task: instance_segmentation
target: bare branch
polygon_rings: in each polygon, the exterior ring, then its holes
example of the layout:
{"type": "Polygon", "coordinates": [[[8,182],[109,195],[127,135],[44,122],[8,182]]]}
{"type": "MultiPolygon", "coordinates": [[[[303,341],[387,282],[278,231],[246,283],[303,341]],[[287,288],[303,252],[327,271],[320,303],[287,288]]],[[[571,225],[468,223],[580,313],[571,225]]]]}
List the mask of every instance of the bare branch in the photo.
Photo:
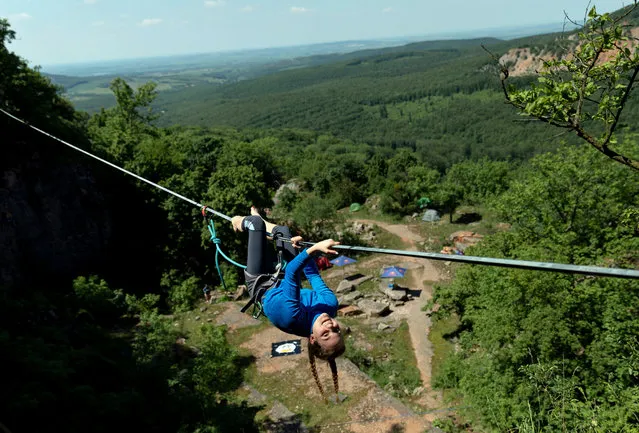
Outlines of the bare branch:
{"type": "Polygon", "coordinates": [[[487,52],[499,67],[500,69],[500,78],[502,90],[507,101],[512,102],[509,94],[506,87],[505,82],[509,76],[509,72],[507,67],[499,62],[499,60],[496,55],[495,55],[489,50],[488,50],[484,44],[481,44],[482,49],[487,52]]]}
{"type": "Polygon", "coordinates": [[[623,93],[623,95],[616,113],[613,123],[610,128],[607,136],[602,145],[607,146],[617,125],[622,112],[625,106],[625,104],[629,96],[631,90],[639,72],[639,65],[634,68],[633,73],[626,88],[623,93]]]}

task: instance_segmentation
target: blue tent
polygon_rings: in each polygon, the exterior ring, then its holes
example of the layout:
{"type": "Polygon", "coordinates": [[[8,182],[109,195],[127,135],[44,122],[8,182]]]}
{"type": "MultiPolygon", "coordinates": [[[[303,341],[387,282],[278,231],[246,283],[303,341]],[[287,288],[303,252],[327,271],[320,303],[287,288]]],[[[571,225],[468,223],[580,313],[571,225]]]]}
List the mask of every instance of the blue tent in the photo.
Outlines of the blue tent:
{"type": "Polygon", "coordinates": [[[399,278],[403,277],[406,271],[406,269],[400,267],[393,266],[385,268],[384,267],[382,274],[381,273],[381,278],[399,278]]]}
{"type": "MultiPolygon", "coordinates": [[[[346,256],[342,255],[341,255],[330,261],[333,265],[339,266],[343,266],[357,262],[356,261],[356,260],[346,256]]],[[[345,267],[343,270],[343,275],[345,278],[345,267]]]]}
{"type": "Polygon", "coordinates": [[[357,262],[356,261],[356,260],[343,255],[341,255],[330,261],[333,265],[339,266],[343,266],[357,262]]]}

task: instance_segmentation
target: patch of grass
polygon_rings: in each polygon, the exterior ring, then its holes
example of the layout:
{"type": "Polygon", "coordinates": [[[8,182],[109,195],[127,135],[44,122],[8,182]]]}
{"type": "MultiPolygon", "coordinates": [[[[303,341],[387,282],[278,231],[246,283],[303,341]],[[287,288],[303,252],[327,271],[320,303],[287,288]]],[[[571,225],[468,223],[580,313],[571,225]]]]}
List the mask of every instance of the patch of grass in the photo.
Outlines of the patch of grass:
{"type": "Polygon", "coordinates": [[[183,335],[189,340],[189,344],[197,346],[198,343],[199,331],[203,324],[207,324],[214,325],[216,316],[225,310],[225,306],[220,304],[214,304],[212,305],[201,302],[193,310],[181,313],[176,313],[174,316],[174,322],[179,324],[177,327],[182,335],[183,335]],[[206,307],[206,311],[200,311],[201,307],[206,307]],[[212,319],[212,322],[207,322],[207,319],[212,319]],[[199,316],[199,320],[194,319],[199,316]]]}
{"type": "Polygon", "coordinates": [[[358,285],[357,289],[360,293],[365,294],[377,293],[378,291],[379,283],[380,285],[379,279],[375,278],[372,279],[367,281],[359,285],[358,285]]]}
{"type": "Polygon", "coordinates": [[[397,216],[388,214],[384,214],[377,210],[376,211],[372,210],[367,206],[362,206],[359,211],[355,212],[350,212],[347,208],[345,211],[348,220],[353,220],[364,219],[375,220],[387,223],[393,224],[397,224],[402,222],[402,217],[397,216]]]}
{"type": "MultiPolygon", "coordinates": [[[[268,396],[266,406],[270,407],[275,401],[279,401],[290,410],[300,415],[305,424],[310,427],[331,423],[344,422],[350,420],[349,411],[354,408],[367,393],[366,389],[357,392],[349,393],[348,397],[343,403],[337,404],[330,403],[326,404],[321,401],[315,393],[307,396],[307,389],[298,389],[289,384],[308,382],[308,378],[312,378],[309,367],[289,373],[291,379],[283,382],[281,374],[276,373],[270,374],[257,372],[257,367],[252,365],[245,372],[245,380],[261,392],[268,396]]],[[[323,382],[327,395],[331,395],[332,385],[330,378],[320,372],[320,377],[323,382]]]]}
{"type": "Polygon", "coordinates": [[[408,403],[413,401],[412,393],[414,389],[422,385],[406,321],[402,321],[399,327],[391,333],[387,331],[380,331],[368,325],[363,325],[355,319],[349,319],[343,321],[352,328],[352,338],[347,339],[347,350],[345,355],[380,386],[395,396],[408,403]]]}
{"type": "Polygon", "coordinates": [[[373,247],[388,249],[393,249],[402,250],[406,248],[405,244],[401,238],[381,228],[376,226],[374,231],[376,235],[375,239],[373,243],[373,247]]]}
{"type": "Polygon", "coordinates": [[[485,236],[493,234],[501,230],[497,219],[494,212],[483,206],[462,206],[457,209],[453,219],[455,221],[459,220],[464,214],[477,214],[481,216],[481,219],[475,222],[465,224],[461,223],[450,223],[448,214],[442,215],[441,220],[437,222],[419,222],[416,227],[422,237],[426,238],[425,248],[429,251],[439,252],[443,246],[449,245],[448,236],[457,231],[470,231],[478,233],[485,236]]]}
{"type": "Polygon", "coordinates": [[[432,370],[432,376],[436,376],[439,372],[445,359],[454,351],[454,344],[443,337],[453,332],[458,328],[460,324],[459,319],[456,315],[452,315],[447,318],[433,321],[429,335],[429,339],[433,345],[432,370]]]}
{"type": "Polygon", "coordinates": [[[265,316],[260,316],[260,324],[254,326],[239,328],[227,333],[227,339],[232,346],[237,347],[249,340],[255,333],[258,333],[271,326],[268,320],[265,316]]]}

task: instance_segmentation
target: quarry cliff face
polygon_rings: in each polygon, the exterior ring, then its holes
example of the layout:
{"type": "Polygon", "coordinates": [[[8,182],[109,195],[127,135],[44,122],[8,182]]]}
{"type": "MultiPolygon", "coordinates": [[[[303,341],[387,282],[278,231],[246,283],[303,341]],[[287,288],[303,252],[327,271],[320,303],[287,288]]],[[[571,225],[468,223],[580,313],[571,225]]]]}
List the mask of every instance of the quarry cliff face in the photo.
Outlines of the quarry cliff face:
{"type": "MultiPolygon", "coordinates": [[[[559,54],[558,49],[543,49],[526,47],[514,48],[505,53],[499,60],[500,64],[508,66],[510,76],[523,76],[536,74],[544,68],[544,61],[555,60],[562,58],[570,59],[572,55],[570,46],[574,49],[575,36],[566,37],[565,43],[559,44],[568,48],[564,54],[559,54]]],[[[629,49],[634,49],[638,46],[639,34],[639,27],[634,27],[627,30],[631,39],[626,42],[629,49]]],[[[616,55],[616,51],[612,50],[602,54],[600,58],[601,63],[606,62],[616,55]]]]}
{"type": "Polygon", "coordinates": [[[3,143],[1,151],[4,156],[0,165],[0,287],[23,287],[32,284],[45,284],[48,280],[75,276],[101,259],[111,235],[111,224],[109,214],[102,206],[103,198],[89,167],[78,158],[59,156],[60,150],[48,139],[31,136],[27,139],[13,140],[3,143]]]}

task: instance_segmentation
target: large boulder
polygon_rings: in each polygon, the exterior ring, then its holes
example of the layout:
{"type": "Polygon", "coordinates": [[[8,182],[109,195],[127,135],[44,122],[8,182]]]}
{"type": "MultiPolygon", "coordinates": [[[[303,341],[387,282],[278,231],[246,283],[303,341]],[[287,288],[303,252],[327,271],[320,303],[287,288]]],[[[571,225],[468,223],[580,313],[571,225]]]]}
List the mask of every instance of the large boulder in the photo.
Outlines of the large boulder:
{"type": "Polygon", "coordinates": [[[279,187],[275,194],[273,202],[276,206],[280,201],[281,197],[284,192],[288,190],[292,191],[294,193],[298,193],[301,188],[300,182],[296,180],[292,180],[287,183],[279,187]]]}
{"type": "Polygon", "coordinates": [[[352,292],[355,288],[356,285],[352,282],[347,280],[342,280],[339,284],[337,288],[335,289],[335,293],[339,294],[352,292]]]}
{"type": "Polygon", "coordinates": [[[338,300],[340,306],[346,306],[351,305],[358,299],[362,298],[362,294],[358,291],[354,291],[339,297],[338,300]]]}
{"type": "Polygon", "coordinates": [[[388,298],[393,301],[404,301],[408,300],[407,292],[406,289],[400,288],[394,287],[396,288],[389,288],[386,284],[382,284],[378,290],[388,298]]]}
{"type": "Polygon", "coordinates": [[[338,316],[345,316],[347,317],[359,315],[363,313],[361,309],[354,305],[353,305],[342,308],[340,308],[337,313],[338,313],[338,316]]]}
{"type": "Polygon", "coordinates": [[[357,305],[362,311],[370,317],[376,317],[383,316],[389,313],[390,309],[388,305],[371,300],[367,299],[362,299],[364,300],[359,301],[357,305]]]}

